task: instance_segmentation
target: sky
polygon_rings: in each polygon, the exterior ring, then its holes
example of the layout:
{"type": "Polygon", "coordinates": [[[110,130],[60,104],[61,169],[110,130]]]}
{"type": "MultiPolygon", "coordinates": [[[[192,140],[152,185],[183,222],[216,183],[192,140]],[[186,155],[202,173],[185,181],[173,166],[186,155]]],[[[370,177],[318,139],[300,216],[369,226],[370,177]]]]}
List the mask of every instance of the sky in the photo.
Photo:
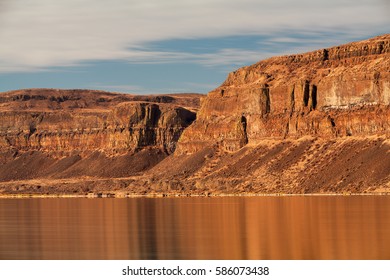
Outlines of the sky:
{"type": "Polygon", "coordinates": [[[390,32],[390,0],[238,0],[47,0],[0,0],[0,92],[25,88],[81,88],[140,94],[157,93],[196,92],[205,93],[219,86],[226,78],[227,74],[240,67],[277,55],[299,53],[365,39],[390,32]]]}

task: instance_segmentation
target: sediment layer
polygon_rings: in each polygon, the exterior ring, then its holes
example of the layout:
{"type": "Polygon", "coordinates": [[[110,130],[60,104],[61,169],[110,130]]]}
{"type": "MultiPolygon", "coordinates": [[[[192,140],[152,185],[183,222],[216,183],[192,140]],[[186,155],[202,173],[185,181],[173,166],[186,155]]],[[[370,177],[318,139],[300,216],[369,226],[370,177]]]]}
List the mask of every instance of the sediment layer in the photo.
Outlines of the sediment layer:
{"type": "Polygon", "coordinates": [[[221,86],[209,93],[203,102],[196,121],[180,138],[178,152],[189,153],[194,152],[206,145],[219,141],[228,150],[237,150],[248,144],[257,144],[265,138],[297,138],[307,135],[329,138],[351,136],[389,135],[390,131],[390,34],[368,40],[302,54],[270,58],[250,66],[241,68],[230,74],[227,79],[221,86]],[[199,141],[193,143],[194,138],[199,141]]]}
{"type": "Polygon", "coordinates": [[[179,95],[145,96],[108,93],[99,91],[34,89],[1,93],[0,99],[0,181],[7,181],[40,178],[68,178],[90,176],[99,178],[106,177],[110,178],[134,175],[151,167],[173,152],[183,130],[194,121],[200,96],[195,94],[179,95]]]}

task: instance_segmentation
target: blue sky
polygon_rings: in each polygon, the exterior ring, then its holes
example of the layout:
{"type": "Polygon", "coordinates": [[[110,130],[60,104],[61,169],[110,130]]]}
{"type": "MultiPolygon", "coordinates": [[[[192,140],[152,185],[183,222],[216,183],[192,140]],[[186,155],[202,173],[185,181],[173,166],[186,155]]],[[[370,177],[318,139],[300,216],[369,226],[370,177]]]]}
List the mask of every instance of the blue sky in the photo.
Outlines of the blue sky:
{"type": "Polygon", "coordinates": [[[0,0],[0,91],[24,88],[84,88],[133,93],[208,92],[222,83],[228,73],[238,68],[275,55],[297,53],[341,44],[390,32],[390,0],[330,0],[324,1],[302,0],[196,0],[110,0],[0,0]]]}

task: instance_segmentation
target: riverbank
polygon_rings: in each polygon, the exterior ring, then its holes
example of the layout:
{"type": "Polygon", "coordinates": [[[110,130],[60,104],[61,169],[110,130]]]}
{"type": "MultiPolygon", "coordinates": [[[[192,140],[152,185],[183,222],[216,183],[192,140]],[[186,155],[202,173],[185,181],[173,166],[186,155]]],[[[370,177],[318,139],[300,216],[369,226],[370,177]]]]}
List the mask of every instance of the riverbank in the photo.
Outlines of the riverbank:
{"type": "Polygon", "coordinates": [[[81,180],[74,179],[70,180],[35,180],[0,183],[0,199],[9,198],[123,198],[146,197],[152,198],[171,197],[203,197],[256,196],[328,196],[385,195],[390,195],[390,188],[382,188],[384,187],[372,188],[358,192],[347,191],[333,192],[291,192],[287,193],[277,192],[262,192],[259,190],[255,192],[236,191],[228,192],[200,190],[185,191],[187,190],[177,191],[171,191],[162,189],[157,186],[139,187],[125,186],[126,183],[134,180],[134,178],[117,178],[119,179],[81,180]]]}

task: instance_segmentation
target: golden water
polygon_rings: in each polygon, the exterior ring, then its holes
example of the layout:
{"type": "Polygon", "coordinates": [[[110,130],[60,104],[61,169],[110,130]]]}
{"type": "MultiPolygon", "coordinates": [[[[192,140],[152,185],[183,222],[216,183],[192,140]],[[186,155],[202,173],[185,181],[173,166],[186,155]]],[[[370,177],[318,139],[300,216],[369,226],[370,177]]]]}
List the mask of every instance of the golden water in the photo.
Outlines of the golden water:
{"type": "Polygon", "coordinates": [[[64,199],[0,199],[0,259],[390,259],[390,196],[298,196],[294,197],[230,197],[208,198],[140,198],[118,199],[64,199]]]}

